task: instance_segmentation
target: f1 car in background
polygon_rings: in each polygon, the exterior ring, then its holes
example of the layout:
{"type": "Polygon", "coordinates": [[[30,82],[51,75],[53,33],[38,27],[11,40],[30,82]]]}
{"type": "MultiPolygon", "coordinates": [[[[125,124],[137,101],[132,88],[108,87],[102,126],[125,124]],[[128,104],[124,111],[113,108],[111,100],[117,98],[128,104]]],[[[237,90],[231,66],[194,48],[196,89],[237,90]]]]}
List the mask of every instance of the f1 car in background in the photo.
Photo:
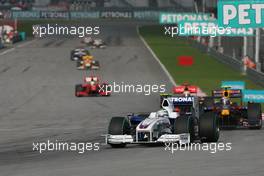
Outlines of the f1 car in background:
{"type": "Polygon", "coordinates": [[[76,48],[72,50],[71,53],[70,59],[73,61],[77,61],[82,60],[82,57],[85,56],[89,56],[91,55],[89,51],[87,49],[83,48],[76,48]]]}
{"type": "Polygon", "coordinates": [[[253,129],[262,129],[262,115],[261,104],[259,103],[248,102],[247,104],[243,104],[242,99],[242,90],[238,89],[232,89],[229,87],[224,87],[221,89],[212,91],[212,97],[205,97],[202,103],[203,108],[205,112],[211,112],[219,118],[220,122],[220,126],[223,128],[234,128],[241,127],[253,129]],[[238,100],[239,101],[235,101],[235,99],[238,100]]]}
{"type": "Polygon", "coordinates": [[[84,43],[88,46],[90,46],[92,48],[101,48],[101,49],[106,47],[106,43],[101,39],[94,39],[91,37],[86,37],[81,41],[84,43]]]}
{"type": "Polygon", "coordinates": [[[108,129],[108,133],[106,136],[106,142],[113,147],[124,147],[128,144],[138,144],[161,143],[174,143],[179,142],[180,144],[184,144],[192,142],[195,140],[200,140],[203,142],[217,142],[219,137],[219,122],[216,116],[211,112],[207,112],[200,115],[198,97],[190,96],[176,96],[172,97],[164,98],[162,104],[162,109],[156,112],[152,112],[147,115],[138,114],[138,115],[133,114],[126,117],[112,117],[108,129]]]}
{"type": "Polygon", "coordinates": [[[75,87],[75,96],[77,97],[81,97],[98,96],[109,96],[111,95],[111,91],[109,88],[109,84],[105,83],[106,82],[100,83],[100,82],[98,77],[94,76],[84,77],[84,82],[81,84],[77,84],[75,87]]]}
{"type": "Polygon", "coordinates": [[[160,94],[160,107],[162,103],[164,98],[171,97],[175,95],[182,95],[180,94],[187,96],[191,95],[193,96],[197,96],[198,88],[197,86],[192,85],[185,83],[185,84],[178,86],[174,86],[172,90],[172,93],[166,93],[160,94]]]}
{"type": "Polygon", "coordinates": [[[96,70],[100,68],[100,66],[99,61],[95,60],[94,60],[93,56],[89,55],[85,55],[83,56],[82,56],[81,60],[77,60],[76,62],[76,66],[78,70],[88,70],[86,69],[96,70]]]}

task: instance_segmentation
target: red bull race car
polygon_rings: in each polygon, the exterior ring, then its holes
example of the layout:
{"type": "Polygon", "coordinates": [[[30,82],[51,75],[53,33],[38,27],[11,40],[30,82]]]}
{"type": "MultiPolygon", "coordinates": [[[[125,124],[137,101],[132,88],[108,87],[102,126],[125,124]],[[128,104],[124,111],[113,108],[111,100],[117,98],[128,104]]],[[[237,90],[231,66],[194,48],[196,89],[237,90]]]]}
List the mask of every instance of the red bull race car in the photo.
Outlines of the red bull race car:
{"type": "Polygon", "coordinates": [[[221,128],[239,128],[262,129],[262,119],[261,104],[252,102],[243,103],[242,96],[242,90],[238,89],[232,89],[229,87],[224,87],[221,89],[212,91],[212,97],[205,97],[204,101],[202,102],[203,110],[206,112],[210,111],[215,113],[213,114],[219,118],[221,128]]]}

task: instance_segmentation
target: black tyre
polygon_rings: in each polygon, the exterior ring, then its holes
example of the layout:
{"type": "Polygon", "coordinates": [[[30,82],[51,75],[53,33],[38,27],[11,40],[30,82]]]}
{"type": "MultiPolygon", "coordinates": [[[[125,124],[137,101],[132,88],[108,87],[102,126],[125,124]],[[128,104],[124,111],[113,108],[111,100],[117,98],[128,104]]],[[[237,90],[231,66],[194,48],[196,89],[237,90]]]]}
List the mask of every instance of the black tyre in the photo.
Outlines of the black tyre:
{"type": "Polygon", "coordinates": [[[195,138],[194,122],[194,118],[190,116],[188,116],[182,115],[184,116],[180,116],[175,119],[174,124],[174,134],[189,133],[190,135],[190,142],[193,142],[195,138]]]}
{"type": "Polygon", "coordinates": [[[83,91],[83,88],[81,84],[79,84],[75,86],[75,96],[78,97],[82,97],[76,93],[79,92],[83,91]]]}
{"type": "Polygon", "coordinates": [[[76,63],[76,67],[78,67],[82,66],[82,61],[77,61],[76,63]]]}
{"type": "Polygon", "coordinates": [[[262,119],[261,104],[259,103],[248,103],[248,107],[247,112],[248,121],[250,129],[261,129],[262,127],[262,119]]]}
{"type": "MultiPolygon", "coordinates": [[[[112,117],[112,118],[109,124],[108,130],[108,134],[113,135],[122,135],[127,134],[128,136],[131,132],[131,126],[129,121],[128,118],[124,117],[112,117]]],[[[126,146],[126,144],[109,144],[114,148],[121,148],[126,146]]]]}
{"type": "Polygon", "coordinates": [[[212,97],[205,97],[203,102],[203,106],[206,107],[213,107],[214,105],[214,98],[212,97]]]}
{"type": "Polygon", "coordinates": [[[100,66],[99,61],[94,61],[94,66],[100,67],[98,66],[100,66]]]}
{"type": "Polygon", "coordinates": [[[70,59],[73,60],[74,51],[72,50],[70,54],[70,59]]]}
{"type": "Polygon", "coordinates": [[[220,131],[219,124],[219,120],[217,116],[214,112],[206,112],[200,116],[199,123],[199,136],[201,140],[201,142],[217,142],[219,138],[220,131]]]}
{"type": "Polygon", "coordinates": [[[99,61],[93,61],[92,66],[91,68],[95,70],[98,70],[100,67],[99,61]]]}

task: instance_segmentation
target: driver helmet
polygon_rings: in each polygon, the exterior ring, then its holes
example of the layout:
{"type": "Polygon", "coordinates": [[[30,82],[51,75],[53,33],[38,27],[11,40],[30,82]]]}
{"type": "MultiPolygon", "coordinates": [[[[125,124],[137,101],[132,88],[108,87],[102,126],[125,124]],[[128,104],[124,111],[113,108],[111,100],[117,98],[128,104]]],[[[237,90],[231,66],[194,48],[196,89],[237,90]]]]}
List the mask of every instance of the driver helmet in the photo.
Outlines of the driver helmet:
{"type": "Polygon", "coordinates": [[[222,96],[221,102],[225,105],[229,105],[230,103],[230,102],[229,98],[223,97],[222,96]]]}
{"type": "Polygon", "coordinates": [[[156,116],[159,117],[168,117],[169,116],[167,111],[162,109],[162,110],[157,111],[156,116]]]}

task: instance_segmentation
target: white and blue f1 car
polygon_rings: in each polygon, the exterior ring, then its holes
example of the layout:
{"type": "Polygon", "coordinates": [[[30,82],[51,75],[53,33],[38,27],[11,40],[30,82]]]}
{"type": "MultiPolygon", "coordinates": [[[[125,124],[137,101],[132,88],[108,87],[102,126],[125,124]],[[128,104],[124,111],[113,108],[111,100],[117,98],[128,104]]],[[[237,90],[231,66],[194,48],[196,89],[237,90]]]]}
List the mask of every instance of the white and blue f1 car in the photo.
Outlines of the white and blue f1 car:
{"type": "Polygon", "coordinates": [[[161,143],[175,143],[186,144],[198,139],[204,142],[217,142],[219,137],[219,125],[217,117],[210,113],[199,113],[199,103],[197,97],[189,96],[176,96],[174,97],[169,97],[164,99],[162,105],[162,109],[156,112],[152,112],[147,114],[130,114],[125,117],[112,117],[108,129],[108,133],[106,136],[106,142],[113,147],[124,147],[128,144],[138,144],[161,143]]]}

